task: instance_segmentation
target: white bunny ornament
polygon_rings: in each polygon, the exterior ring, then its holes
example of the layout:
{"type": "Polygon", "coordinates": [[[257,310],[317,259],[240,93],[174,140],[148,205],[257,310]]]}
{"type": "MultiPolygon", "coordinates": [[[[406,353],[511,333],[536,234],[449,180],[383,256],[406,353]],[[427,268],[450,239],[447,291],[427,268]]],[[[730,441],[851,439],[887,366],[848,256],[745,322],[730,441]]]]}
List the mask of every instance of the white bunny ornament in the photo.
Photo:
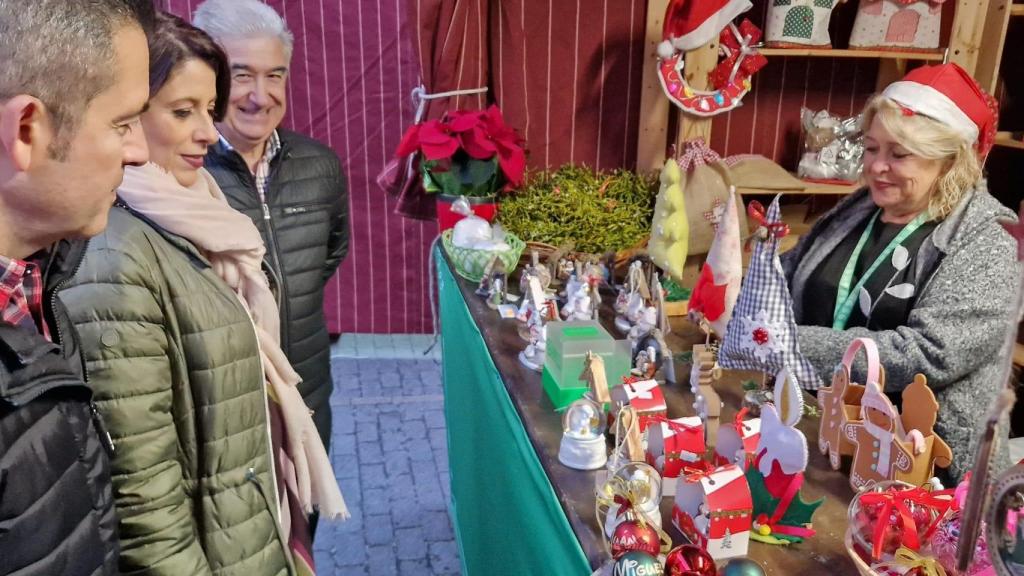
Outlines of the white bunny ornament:
{"type": "Polygon", "coordinates": [[[777,373],[774,388],[774,402],[762,405],[760,421],[760,433],[753,465],[745,473],[751,491],[755,524],[750,538],[769,544],[785,544],[811,537],[816,533],[811,526],[811,518],[824,499],[806,503],[800,492],[809,458],[806,436],[795,427],[801,419],[804,404],[801,391],[785,366],[777,373]]]}
{"type": "Polygon", "coordinates": [[[788,369],[784,368],[776,375],[774,387],[774,404],[763,404],[761,414],[761,434],[757,450],[757,466],[762,475],[767,477],[772,473],[773,463],[778,462],[783,473],[789,475],[795,474],[805,471],[809,461],[809,454],[806,437],[796,427],[802,416],[804,404],[802,393],[790,376],[788,369]]]}

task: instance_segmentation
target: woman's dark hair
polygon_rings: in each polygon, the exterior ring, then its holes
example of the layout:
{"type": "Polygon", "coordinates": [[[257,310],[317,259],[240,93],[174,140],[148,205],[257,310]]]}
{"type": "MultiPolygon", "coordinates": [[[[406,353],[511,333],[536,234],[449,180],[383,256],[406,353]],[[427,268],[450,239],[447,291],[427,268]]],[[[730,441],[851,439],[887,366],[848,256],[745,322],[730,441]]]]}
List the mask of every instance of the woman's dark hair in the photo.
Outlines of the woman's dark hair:
{"type": "Polygon", "coordinates": [[[154,29],[149,38],[150,65],[149,80],[150,96],[155,95],[164,85],[178,66],[188,60],[197,59],[209,65],[216,74],[216,98],[213,116],[214,120],[220,121],[226,112],[231,84],[229,61],[223,50],[208,34],[176,16],[165,12],[157,12],[154,29]]]}

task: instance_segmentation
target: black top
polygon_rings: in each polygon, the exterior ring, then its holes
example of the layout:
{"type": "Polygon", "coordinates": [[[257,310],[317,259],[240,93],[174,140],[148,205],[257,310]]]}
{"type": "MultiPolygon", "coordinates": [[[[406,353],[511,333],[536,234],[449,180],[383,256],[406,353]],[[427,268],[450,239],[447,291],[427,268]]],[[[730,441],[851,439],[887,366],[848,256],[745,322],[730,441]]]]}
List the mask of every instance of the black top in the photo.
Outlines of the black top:
{"type": "MultiPolygon", "coordinates": [[[[854,306],[847,323],[846,327],[866,327],[871,330],[890,330],[905,324],[916,299],[916,287],[912,284],[914,260],[921,245],[939,223],[930,221],[921,226],[901,244],[907,250],[905,259],[900,257],[901,251],[897,248],[891,256],[882,262],[865,284],[865,288],[870,296],[870,302],[859,301],[854,306]],[[869,304],[870,308],[865,312],[863,304],[869,304]],[[904,264],[898,270],[896,264],[904,264]]],[[[855,228],[821,264],[810,278],[804,293],[802,324],[832,327],[838,288],[842,274],[861,236],[870,222],[870,216],[855,228]]],[[[886,223],[878,218],[856,264],[851,289],[895,236],[904,228],[904,224],[886,223]]]]}

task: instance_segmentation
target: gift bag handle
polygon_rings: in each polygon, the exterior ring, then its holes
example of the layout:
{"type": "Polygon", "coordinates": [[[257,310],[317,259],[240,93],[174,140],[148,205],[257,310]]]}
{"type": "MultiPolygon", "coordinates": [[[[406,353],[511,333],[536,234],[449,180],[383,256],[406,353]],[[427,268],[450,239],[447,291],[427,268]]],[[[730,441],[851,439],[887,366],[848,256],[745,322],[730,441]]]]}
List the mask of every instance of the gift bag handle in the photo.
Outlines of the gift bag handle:
{"type": "Polygon", "coordinates": [[[842,365],[847,369],[848,373],[852,375],[852,366],[859,350],[863,349],[867,360],[867,372],[865,385],[869,384],[873,384],[881,390],[880,375],[881,368],[877,346],[873,340],[868,338],[856,338],[848,347],[842,358],[842,365]]]}

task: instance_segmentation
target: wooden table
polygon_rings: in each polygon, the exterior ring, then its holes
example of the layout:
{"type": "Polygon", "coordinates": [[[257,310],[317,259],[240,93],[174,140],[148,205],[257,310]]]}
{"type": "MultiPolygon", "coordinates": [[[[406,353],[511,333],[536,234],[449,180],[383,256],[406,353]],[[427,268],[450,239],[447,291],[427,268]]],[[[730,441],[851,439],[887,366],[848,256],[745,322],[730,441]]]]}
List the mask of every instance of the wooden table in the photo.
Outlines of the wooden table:
{"type": "MultiPolygon", "coordinates": [[[[558,462],[558,453],[561,437],[561,418],[542,389],[539,374],[524,367],[517,361],[517,355],[527,344],[519,337],[516,320],[499,318],[473,290],[477,287],[458,277],[459,287],[540,461],[562,506],[568,521],[591,565],[595,569],[609,558],[595,514],[595,472],[576,471],[558,462]]],[[[844,471],[832,471],[825,457],[817,451],[818,418],[805,417],[799,426],[809,441],[810,459],[803,490],[806,499],[826,498],[812,519],[818,535],[800,544],[780,548],[751,541],[748,556],[764,565],[767,574],[808,576],[826,574],[833,576],[858,575],[857,570],[847,556],[843,542],[847,521],[847,507],[853,493],[844,471]]],[[[744,395],[739,383],[744,379],[761,378],[759,374],[727,371],[715,386],[724,401],[723,422],[731,421],[744,395]]],[[[693,415],[692,399],[687,384],[664,387],[669,417],[693,415]]],[[[668,338],[669,345],[678,353],[703,340],[693,326],[682,318],[672,320],[673,332],[668,338]]],[[[610,333],[615,334],[609,295],[605,295],[601,320],[610,333]]],[[[676,374],[683,378],[689,373],[689,366],[677,364],[676,374]]],[[[663,512],[671,508],[673,494],[663,499],[663,512]]],[[[674,529],[668,526],[668,533],[679,539],[674,529]]],[[[815,400],[808,396],[806,400],[812,404],[815,400]]]]}

